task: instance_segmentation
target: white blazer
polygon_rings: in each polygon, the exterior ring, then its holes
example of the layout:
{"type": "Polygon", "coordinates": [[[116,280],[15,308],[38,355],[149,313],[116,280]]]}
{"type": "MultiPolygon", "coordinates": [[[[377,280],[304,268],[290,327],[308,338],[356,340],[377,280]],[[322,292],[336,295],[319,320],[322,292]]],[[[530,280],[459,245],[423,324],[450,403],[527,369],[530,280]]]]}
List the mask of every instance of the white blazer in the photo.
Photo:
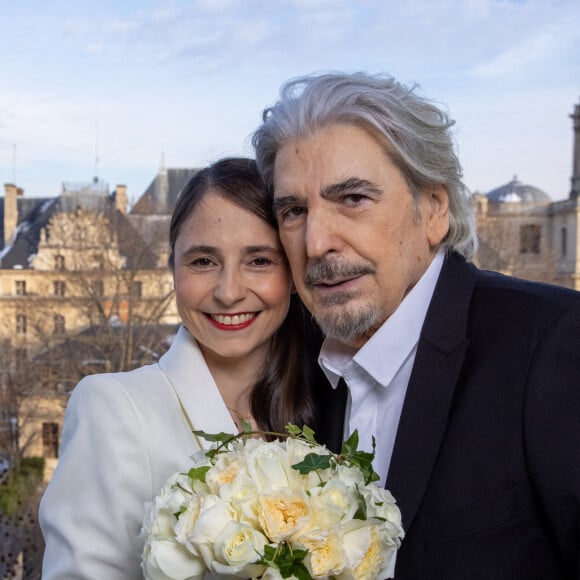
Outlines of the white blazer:
{"type": "Polygon", "coordinates": [[[171,347],[158,363],[124,373],[91,375],[81,380],[72,393],[65,416],[61,454],[55,473],[41,501],[39,519],[46,544],[42,576],[43,580],[87,579],[126,580],[142,578],[140,556],[143,544],[139,538],[145,503],[153,498],[173,472],[189,470],[191,453],[208,444],[192,434],[181,405],[195,429],[213,433],[222,431],[236,433],[236,428],[195,341],[186,329],[181,326],[171,347]]]}

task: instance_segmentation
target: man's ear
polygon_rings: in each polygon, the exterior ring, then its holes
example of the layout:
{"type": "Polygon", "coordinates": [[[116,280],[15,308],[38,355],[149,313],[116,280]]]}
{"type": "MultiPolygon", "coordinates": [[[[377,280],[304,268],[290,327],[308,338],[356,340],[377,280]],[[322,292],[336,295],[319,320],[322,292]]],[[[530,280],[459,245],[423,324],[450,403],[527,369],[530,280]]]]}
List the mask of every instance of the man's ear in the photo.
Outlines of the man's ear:
{"type": "Polygon", "coordinates": [[[426,231],[428,240],[431,247],[437,247],[449,232],[449,196],[445,187],[441,185],[432,185],[425,188],[424,193],[427,202],[426,206],[427,214],[427,227],[426,231]]]}

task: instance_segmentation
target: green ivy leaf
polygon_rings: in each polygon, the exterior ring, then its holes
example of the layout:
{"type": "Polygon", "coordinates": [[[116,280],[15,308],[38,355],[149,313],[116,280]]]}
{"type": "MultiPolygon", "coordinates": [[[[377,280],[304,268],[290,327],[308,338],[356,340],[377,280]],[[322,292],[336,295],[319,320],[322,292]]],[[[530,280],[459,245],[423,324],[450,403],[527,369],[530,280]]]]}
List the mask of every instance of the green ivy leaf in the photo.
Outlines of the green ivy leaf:
{"type": "Polygon", "coordinates": [[[363,520],[364,521],[368,519],[367,510],[367,506],[366,502],[357,485],[356,489],[356,493],[359,504],[357,511],[353,517],[353,519],[363,520]]]}
{"type": "Polygon", "coordinates": [[[330,468],[332,456],[330,455],[321,455],[314,453],[308,453],[302,461],[291,466],[292,468],[297,470],[304,475],[317,470],[330,468]]]}
{"type": "Polygon", "coordinates": [[[298,437],[301,435],[302,431],[297,425],[290,423],[288,423],[285,428],[288,434],[292,437],[298,437]]]}
{"type": "Polygon", "coordinates": [[[379,480],[380,478],[373,468],[372,463],[375,456],[376,442],[374,435],[372,438],[372,452],[366,452],[358,449],[359,439],[358,430],[355,430],[346,441],[343,441],[340,458],[340,462],[353,466],[358,467],[364,476],[365,485],[379,480]]]}
{"type": "Polygon", "coordinates": [[[193,433],[198,436],[208,441],[212,442],[225,443],[232,439],[234,436],[228,433],[222,432],[215,434],[209,434],[201,430],[194,430],[193,433]]]}
{"type": "Polygon", "coordinates": [[[358,430],[355,430],[342,444],[341,451],[341,455],[349,456],[357,451],[359,440],[358,430]]]}
{"type": "Polygon", "coordinates": [[[185,506],[181,506],[179,510],[173,514],[176,518],[177,519],[179,519],[180,515],[184,513],[187,509],[185,506]]]}
{"type": "Polygon", "coordinates": [[[281,542],[278,546],[265,545],[264,550],[264,556],[256,563],[277,569],[283,578],[295,577],[299,580],[313,580],[303,561],[308,553],[308,550],[293,549],[291,545],[285,542],[281,542]]]}
{"type": "Polygon", "coordinates": [[[304,425],[302,430],[302,434],[305,440],[310,442],[314,444],[318,444],[314,436],[315,435],[315,431],[306,425],[304,425]]]}
{"type": "Polygon", "coordinates": [[[188,476],[190,477],[192,481],[198,480],[204,483],[206,482],[206,475],[210,468],[210,466],[201,466],[199,467],[195,467],[191,468],[188,472],[188,476]]]}
{"type": "Polygon", "coordinates": [[[306,425],[301,428],[294,424],[288,423],[285,428],[289,436],[296,439],[301,439],[309,442],[313,444],[318,444],[314,436],[315,432],[313,429],[306,425]]]}

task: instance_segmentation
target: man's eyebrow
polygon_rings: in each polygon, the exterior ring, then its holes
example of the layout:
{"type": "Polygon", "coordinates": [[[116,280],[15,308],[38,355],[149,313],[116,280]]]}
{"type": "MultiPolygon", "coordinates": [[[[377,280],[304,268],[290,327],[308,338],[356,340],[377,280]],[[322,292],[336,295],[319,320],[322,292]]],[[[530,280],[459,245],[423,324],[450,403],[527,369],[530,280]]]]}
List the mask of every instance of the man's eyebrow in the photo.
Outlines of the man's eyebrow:
{"type": "MultiPolygon", "coordinates": [[[[370,181],[363,179],[351,177],[341,182],[325,186],[321,191],[320,196],[331,201],[337,200],[342,195],[350,193],[353,194],[369,194],[375,196],[382,196],[383,192],[380,188],[370,181]]],[[[285,209],[286,207],[302,203],[297,196],[291,195],[278,197],[274,199],[272,205],[273,212],[276,214],[285,209]]]]}
{"type": "Polygon", "coordinates": [[[350,193],[354,194],[358,193],[362,194],[366,193],[376,196],[382,196],[382,190],[370,181],[353,177],[338,183],[329,185],[323,188],[321,192],[321,197],[332,201],[337,199],[342,195],[350,193]]]}
{"type": "Polygon", "coordinates": [[[272,209],[275,215],[280,212],[280,211],[289,206],[294,205],[299,201],[296,196],[289,195],[281,197],[274,199],[272,205],[272,209]]]}

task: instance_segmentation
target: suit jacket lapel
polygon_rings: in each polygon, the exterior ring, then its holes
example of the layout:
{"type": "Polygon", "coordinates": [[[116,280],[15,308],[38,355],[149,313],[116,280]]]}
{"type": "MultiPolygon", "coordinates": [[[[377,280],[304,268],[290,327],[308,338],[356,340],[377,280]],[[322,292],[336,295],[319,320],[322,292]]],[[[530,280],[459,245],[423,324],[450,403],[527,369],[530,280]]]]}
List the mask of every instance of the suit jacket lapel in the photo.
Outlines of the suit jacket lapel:
{"type": "Polygon", "coordinates": [[[326,381],[322,384],[318,385],[315,394],[315,402],[317,413],[317,424],[315,430],[315,436],[318,442],[324,444],[332,451],[336,453],[340,453],[344,435],[344,428],[345,412],[347,397],[347,387],[342,377],[336,389],[333,389],[331,385],[326,381]]]}
{"type": "Polygon", "coordinates": [[[404,528],[409,530],[427,486],[445,431],[455,388],[461,369],[468,342],[466,332],[469,306],[478,271],[456,254],[449,254],[444,264],[423,327],[398,429],[386,486],[393,493],[401,510],[404,528]]]}

